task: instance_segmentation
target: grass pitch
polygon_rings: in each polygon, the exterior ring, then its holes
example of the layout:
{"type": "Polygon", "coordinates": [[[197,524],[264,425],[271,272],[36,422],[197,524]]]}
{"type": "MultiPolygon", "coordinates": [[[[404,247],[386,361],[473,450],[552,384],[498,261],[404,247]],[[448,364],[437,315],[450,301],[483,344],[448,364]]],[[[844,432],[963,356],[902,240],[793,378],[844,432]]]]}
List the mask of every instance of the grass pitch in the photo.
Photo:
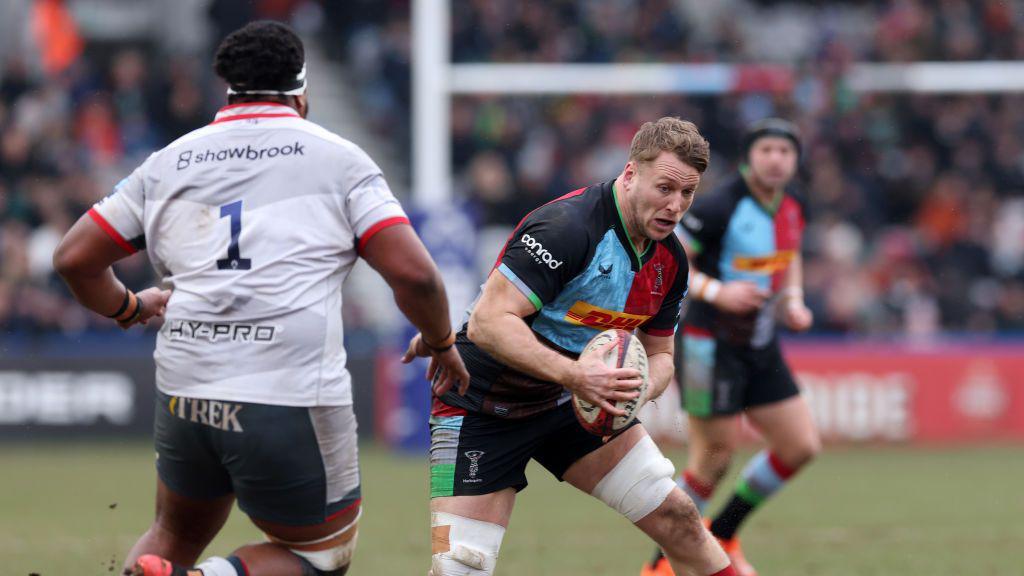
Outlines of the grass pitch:
{"type": "MultiPolygon", "coordinates": [[[[839,448],[828,451],[751,519],[743,532],[745,551],[764,576],[795,576],[1024,574],[1024,505],[1019,486],[1024,474],[1024,446],[942,448],[839,448]]],[[[0,574],[53,576],[119,573],[122,556],[152,520],[155,474],[149,443],[108,441],[0,445],[0,574]]],[[[551,479],[545,470],[533,465],[528,473],[531,484],[520,496],[497,568],[497,575],[637,575],[640,564],[652,553],[652,544],[626,521],[595,500],[551,479]]],[[[397,456],[365,446],[362,452],[365,511],[352,575],[423,575],[429,566],[426,459],[397,456]]],[[[261,538],[237,509],[208,553],[224,555],[239,544],[261,538]]],[[[715,502],[720,505],[729,490],[721,490],[715,502]]],[[[670,453],[678,467],[682,453],[670,453]]]]}

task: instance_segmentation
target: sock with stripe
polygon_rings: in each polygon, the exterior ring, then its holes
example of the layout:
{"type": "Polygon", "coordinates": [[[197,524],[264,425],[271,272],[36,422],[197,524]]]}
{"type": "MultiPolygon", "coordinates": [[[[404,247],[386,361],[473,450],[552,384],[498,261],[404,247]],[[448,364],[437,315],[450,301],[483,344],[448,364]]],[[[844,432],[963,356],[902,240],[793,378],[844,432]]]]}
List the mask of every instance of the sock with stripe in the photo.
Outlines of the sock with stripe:
{"type": "Polygon", "coordinates": [[[715,489],[714,484],[707,484],[696,478],[689,470],[685,470],[676,480],[677,485],[691,498],[702,516],[704,516],[706,509],[715,489]]]}
{"type": "Polygon", "coordinates": [[[731,564],[721,570],[709,576],[737,576],[735,571],[731,564]]]}
{"type": "Polygon", "coordinates": [[[248,576],[248,569],[239,557],[233,555],[226,558],[216,557],[211,557],[196,566],[194,570],[201,570],[204,576],[248,576]]]}
{"type": "Polygon", "coordinates": [[[743,470],[734,495],[711,524],[710,531],[718,538],[724,540],[732,539],[742,523],[751,513],[782,487],[789,478],[796,472],[785,465],[773,454],[765,450],[755,455],[743,470]]]}

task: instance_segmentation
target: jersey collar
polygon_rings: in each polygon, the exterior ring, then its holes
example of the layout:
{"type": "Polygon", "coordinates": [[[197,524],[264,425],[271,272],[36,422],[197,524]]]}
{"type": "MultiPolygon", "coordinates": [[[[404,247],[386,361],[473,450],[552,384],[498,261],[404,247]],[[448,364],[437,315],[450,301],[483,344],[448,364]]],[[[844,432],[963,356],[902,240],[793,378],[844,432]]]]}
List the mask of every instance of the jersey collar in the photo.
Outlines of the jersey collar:
{"type": "Polygon", "coordinates": [[[216,124],[233,121],[260,118],[301,118],[298,112],[293,108],[283,104],[271,102],[249,102],[224,106],[219,110],[211,124],[216,124]]]}

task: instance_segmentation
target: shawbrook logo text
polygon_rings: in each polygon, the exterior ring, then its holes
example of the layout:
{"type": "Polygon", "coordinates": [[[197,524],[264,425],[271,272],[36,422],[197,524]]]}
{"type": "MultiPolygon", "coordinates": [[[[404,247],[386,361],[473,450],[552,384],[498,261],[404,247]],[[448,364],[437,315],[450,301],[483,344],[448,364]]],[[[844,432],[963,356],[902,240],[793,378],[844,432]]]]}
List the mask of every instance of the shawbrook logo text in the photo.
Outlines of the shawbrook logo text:
{"type": "Polygon", "coordinates": [[[250,144],[243,147],[236,147],[217,150],[206,149],[201,151],[195,150],[187,150],[179,153],[177,164],[177,170],[183,170],[195,165],[213,162],[221,162],[229,160],[238,160],[255,161],[282,156],[304,156],[304,145],[296,141],[295,143],[283,146],[270,146],[259,148],[253,148],[250,144]]]}
{"type": "Polygon", "coordinates": [[[556,269],[562,265],[563,261],[556,260],[550,252],[538,241],[528,234],[523,234],[521,241],[525,244],[527,252],[533,256],[536,262],[545,264],[552,270],[556,269]]]}

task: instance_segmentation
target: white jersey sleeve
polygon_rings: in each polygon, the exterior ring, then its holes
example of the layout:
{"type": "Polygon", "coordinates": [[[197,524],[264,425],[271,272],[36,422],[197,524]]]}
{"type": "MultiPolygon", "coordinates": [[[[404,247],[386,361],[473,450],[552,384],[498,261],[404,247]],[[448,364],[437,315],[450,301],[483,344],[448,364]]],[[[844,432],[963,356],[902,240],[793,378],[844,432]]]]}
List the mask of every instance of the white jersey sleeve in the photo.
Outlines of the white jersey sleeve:
{"type": "Polygon", "coordinates": [[[90,217],[117,243],[130,254],[145,248],[144,210],[144,172],[147,166],[148,160],[130,175],[117,184],[112,192],[93,206],[88,212],[90,217]]]}
{"type": "Polygon", "coordinates": [[[352,161],[344,170],[343,179],[346,192],[344,205],[345,217],[350,223],[358,240],[358,248],[362,248],[367,240],[377,231],[393,223],[407,222],[405,212],[392,193],[379,168],[367,154],[360,149],[355,149],[352,161]]]}

